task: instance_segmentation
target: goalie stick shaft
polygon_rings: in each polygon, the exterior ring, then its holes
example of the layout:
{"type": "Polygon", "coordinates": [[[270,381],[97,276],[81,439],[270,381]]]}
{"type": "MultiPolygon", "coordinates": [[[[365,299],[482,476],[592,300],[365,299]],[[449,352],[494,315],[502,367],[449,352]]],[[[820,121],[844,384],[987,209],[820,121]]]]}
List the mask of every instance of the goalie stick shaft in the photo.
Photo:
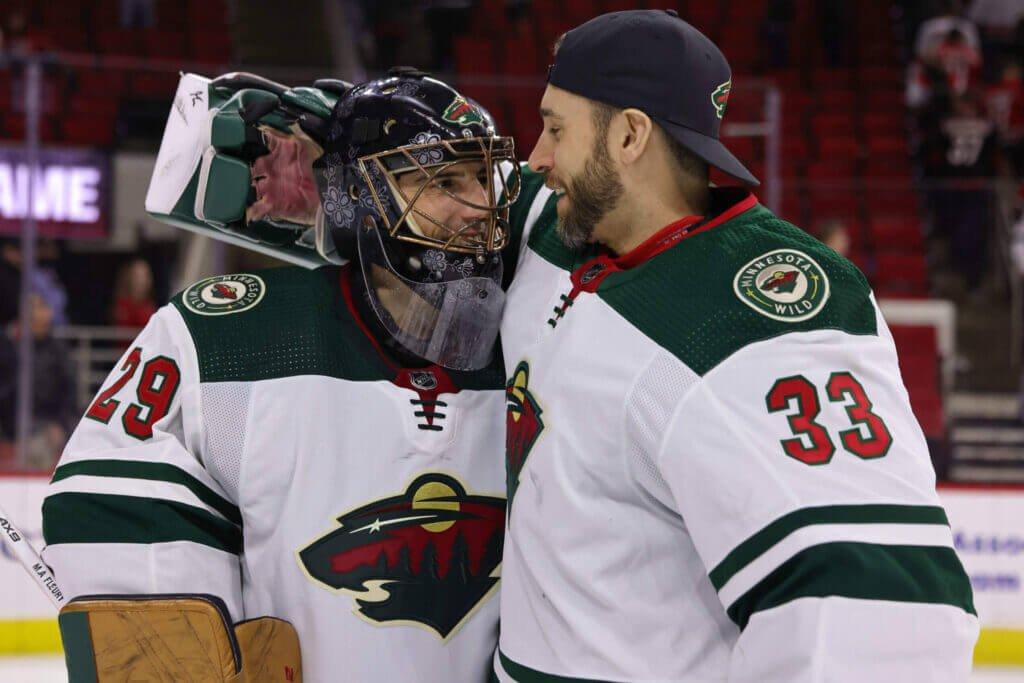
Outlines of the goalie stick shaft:
{"type": "Polygon", "coordinates": [[[58,610],[65,604],[66,598],[52,574],[25,536],[13,523],[1,505],[0,508],[0,536],[16,558],[51,602],[58,610]]]}

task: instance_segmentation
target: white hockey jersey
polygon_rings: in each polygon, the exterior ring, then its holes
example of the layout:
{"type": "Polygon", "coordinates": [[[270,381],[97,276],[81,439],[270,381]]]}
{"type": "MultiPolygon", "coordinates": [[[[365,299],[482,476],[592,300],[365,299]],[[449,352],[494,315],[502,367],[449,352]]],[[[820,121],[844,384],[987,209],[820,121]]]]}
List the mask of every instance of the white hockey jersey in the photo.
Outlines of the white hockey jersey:
{"type": "Polygon", "coordinates": [[[978,628],[969,582],[954,550],[949,524],[937,497],[926,442],[909,406],[890,334],[860,271],[822,244],[773,215],[742,189],[712,189],[712,219],[684,218],[620,258],[568,252],[556,237],[554,201],[536,174],[523,177],[527,200],[514,217],[529,228],[501,329],[508,379],[507,461],[509,509],[503,567],[501,637],[494,664],[500,681],[602,681],[635,682],[965,681],[978,628]]]}
{"type": "Polygon", "coordinates": [[[487,681],[497,636],[497,590],[505,508],[501,440],[504,417],[501,359],[478,373],[446,372],[440,368],[402,369],[385,362],[354,311],[344,269],[281,269],[203,279],[159,311],[123,356],[67,445],[44,503],[45,556],[66,594],[208,593],[224,598],[235,621],[269,614],[292,622],[300,636],[305,680],[314,683],[393,681],[476,682],[487,681]]]}

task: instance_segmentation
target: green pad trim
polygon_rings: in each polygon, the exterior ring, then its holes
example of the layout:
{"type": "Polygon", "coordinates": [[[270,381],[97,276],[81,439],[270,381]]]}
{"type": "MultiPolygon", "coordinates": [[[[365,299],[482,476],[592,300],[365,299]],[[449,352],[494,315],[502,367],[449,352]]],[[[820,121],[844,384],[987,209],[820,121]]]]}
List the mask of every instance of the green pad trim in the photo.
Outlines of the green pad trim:
{"type": "Polygon", "coordinates": [[[84,612],[60,614],[58,619],[63,643],[66,663],[69,676],[69,683],[97,683],[98,679],[89,623],[89,614],[84,612]]]}

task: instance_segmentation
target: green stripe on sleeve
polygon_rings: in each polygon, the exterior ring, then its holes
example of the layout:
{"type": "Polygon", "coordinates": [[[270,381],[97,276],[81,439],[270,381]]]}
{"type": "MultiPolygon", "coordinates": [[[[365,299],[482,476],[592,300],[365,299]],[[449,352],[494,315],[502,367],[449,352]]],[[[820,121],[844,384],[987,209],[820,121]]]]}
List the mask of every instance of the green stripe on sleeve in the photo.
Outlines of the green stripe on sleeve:
{"type": "Polygon", "coordinates": [[[66,664],[69,676],[69,683],[97,683],[97,674],[89,623],[89,614],[84,612],[74,612],[60,615],[58,619],[64,650],[66,664]]]}
{"type": "Polygon", "coordinates": [[[198,499],[215,509],[236,525],[241,525],[242,519],[239,508],[215,492],[199,480],[176,466],[166,463],[145,462],[118,460],[87,460],[69,463],[56,469],[51,482],[56,482],[77,475],[84,475],[151,480],[183,485],[194,493],[198,499]]]}
{"type": "Polygon", "coordinates": [[[732,550],[709,574],[712,584],[719,591],[734,575],[776,544],[798,529],[806,526],[824,524],[914,524],[949,525],[945,512],[939,506],[917,506],[886,504],[848,505],[826,506],[800,509],[779,518],[732,550]]]}
{"type": "Polygon", "coordinates": [[[514,678],[517,683],[612,683],[608,681],[601,681],[597,679],[587,679],[571,677],[567,677],[544,673],[519,664],[508,658],[504,653],[499,650],[499,656],[502,667],[507,674],[514,678]]]}
{"type": "Polygon", "coordinates": [[[69,543],[110,543],[147,544],[186,541],[208,546],[228,553],[237,554],[241,551],[242,535],[238,527],[202,509],[173,501],[128,496],[69,492],[50,495],[43,502],[43,532],[46,545],[69,543]]]}
{"type": "Polygon", "coordinates": [[[953,549],[948,547],[883,545],[848,542],[836,542],[818,545],[805,549],[782,564],[727,608],[728,615],[741,629],[745,628],[753,613],[769,609],[800,598],[836,596],[856,599],[951,605],[976,616],[969,579],[953,549]]]}

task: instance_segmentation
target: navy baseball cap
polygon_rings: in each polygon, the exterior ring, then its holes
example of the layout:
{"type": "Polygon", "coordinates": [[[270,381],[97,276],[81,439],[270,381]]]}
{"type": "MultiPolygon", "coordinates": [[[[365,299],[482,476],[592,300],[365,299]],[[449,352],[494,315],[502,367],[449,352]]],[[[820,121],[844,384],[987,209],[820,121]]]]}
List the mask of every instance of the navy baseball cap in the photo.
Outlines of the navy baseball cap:
{"type": "Polygon", "coordinates": [[[712,166],[748,185],[756,186],[761,184],[719,140],[719,131],[731,87],[731,71],[726,59],[714,43],[672,10],[630,10],[601,15],[567,32],[548,71],[548,83],[586,98],[623,108],[636,108],[646,113],[679,143],[712,166]]]}

